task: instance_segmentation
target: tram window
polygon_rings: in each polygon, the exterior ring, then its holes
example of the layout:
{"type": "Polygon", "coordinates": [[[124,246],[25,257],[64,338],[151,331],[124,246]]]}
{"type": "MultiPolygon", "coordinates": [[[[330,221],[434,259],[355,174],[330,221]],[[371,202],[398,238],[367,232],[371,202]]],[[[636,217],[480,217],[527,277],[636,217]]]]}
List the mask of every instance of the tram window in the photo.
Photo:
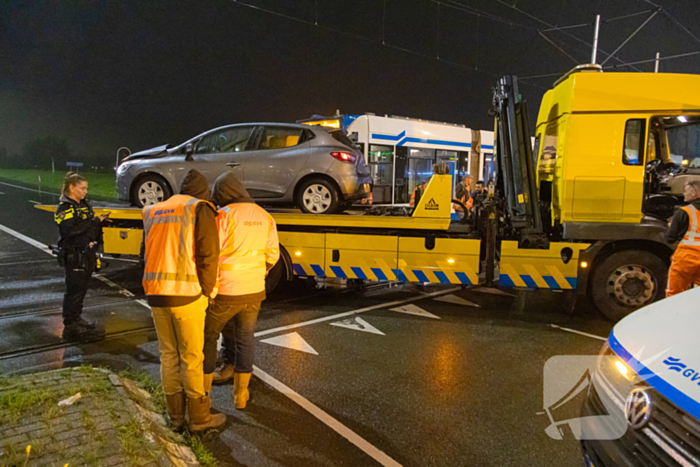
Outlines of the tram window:
{"type": "Polygon", "coordinates": [[[376,145],[370,145],[370,149],[368,158],[370,164],[393,163],[394,157],[394,149],[392,146],[376,145]]]}

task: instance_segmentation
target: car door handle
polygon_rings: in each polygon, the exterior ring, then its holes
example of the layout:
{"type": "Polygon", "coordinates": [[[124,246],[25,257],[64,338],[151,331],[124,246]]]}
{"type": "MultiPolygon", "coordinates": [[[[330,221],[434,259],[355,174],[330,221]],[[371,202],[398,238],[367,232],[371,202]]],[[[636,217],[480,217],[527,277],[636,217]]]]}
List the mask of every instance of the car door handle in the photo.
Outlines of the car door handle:
{"type": "Polygon", "coordinates": [[[225,164],[228,166],[231,167],[237,167],[241,165],[241,163],[239,162],[230,162],[225,164]]]}

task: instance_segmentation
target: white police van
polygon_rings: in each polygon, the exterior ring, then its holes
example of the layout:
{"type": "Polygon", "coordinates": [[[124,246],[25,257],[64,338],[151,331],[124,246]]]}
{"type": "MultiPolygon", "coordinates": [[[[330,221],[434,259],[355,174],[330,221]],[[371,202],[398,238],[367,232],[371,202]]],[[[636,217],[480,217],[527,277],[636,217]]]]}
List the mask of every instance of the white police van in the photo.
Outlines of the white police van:
{"type": "Polygon", "coordinates": [[[674,466],[700,466],[700,343],[696,340],[700,325],[700,287],[650,305],[629,315],[615,326],[601,352],[582,412],[582,417],[591,421],[582,425],[582,445],[587,466],[601,467],[635,465],[674,466]]]}

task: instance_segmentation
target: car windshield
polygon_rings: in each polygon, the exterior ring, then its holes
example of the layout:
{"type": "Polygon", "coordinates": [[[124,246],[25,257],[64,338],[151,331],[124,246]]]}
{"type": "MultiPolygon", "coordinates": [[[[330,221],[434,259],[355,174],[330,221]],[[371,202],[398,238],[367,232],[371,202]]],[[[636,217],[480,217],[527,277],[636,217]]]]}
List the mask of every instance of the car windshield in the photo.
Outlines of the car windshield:
{"type": "Polygon", "coordinates": [[[696,121],[688,124],[667,129],[667,133],[670,157],[672,162],[685,167],[696,168],[700,168],[700,121],[696,121]]]}
{"type": "Polygon", "coordinates": [[[355,143],[349,138],[347,136],[343,130],[338,129],[329,132],[332,137],[336,140],[342,144],[347,146],[351,148],[356,148],[355,143]]]}

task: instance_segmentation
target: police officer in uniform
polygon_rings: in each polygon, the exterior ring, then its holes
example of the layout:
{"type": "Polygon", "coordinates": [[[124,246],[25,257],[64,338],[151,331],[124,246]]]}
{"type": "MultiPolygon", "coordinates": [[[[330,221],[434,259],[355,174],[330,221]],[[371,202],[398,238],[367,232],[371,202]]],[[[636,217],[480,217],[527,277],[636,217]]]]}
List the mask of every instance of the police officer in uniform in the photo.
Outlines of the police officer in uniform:
{"type": "Polygon", "coordinates": [[[69,172],[64,179],[63,190],[59,205],[55,213],[55,218],[59,231],[59,264],[65,268],[66,290],[63,302],[63,318],[64,326],[63,339],[85,339],[99,337],[100,333],[94,324],[81,318],[84,298],[86,294],[91,276],[97,265],[97,250],[102,241],[102,230],[101,225],[106,215],[95,217],[93,210],[85,199],[88,191],[88,182],[80,175],[69,172]]]}

